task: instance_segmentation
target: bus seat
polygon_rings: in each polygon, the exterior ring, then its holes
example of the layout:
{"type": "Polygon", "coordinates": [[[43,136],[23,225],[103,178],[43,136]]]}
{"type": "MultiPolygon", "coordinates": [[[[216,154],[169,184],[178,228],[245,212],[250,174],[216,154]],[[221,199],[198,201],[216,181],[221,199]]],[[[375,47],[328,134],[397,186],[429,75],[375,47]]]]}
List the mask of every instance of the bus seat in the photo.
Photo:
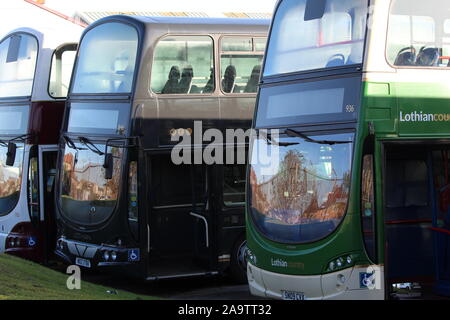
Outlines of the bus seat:
{"type": "Polygon", "coordinates": [[[260,65],[257,65],[253,67],[250,78],[249,79],[244,90],[245,93],[255,93],[257,92],[257,88],[259,81],[260,77],[261,67],[260,65]]]}
{"type": "Polygon", "coordinates": [[[193,67],[189,66],[184,68],[183,69],[181,76],[181,80],[179,81],[178,88],[178,93],[183,93],[181,94],[189,93],[191,89],[193,77],[193,67]]]}
{"type": "Polygon", "coordinates": [[[331,57],[327,63],[326,67],[328,68],[331,67],[336,67],[345,65],[345,59],[344,55],[340,54],[336,54],[331,57]]]}
{"type": "Polygon", "coordinates": [[[202,93],[211,93],[213,92],[215,88],[214,83],[214,76],[215,78],[214,68],[211,68],[210,76],[208,81],[203,90],[202,93]]]}
{"type": "Polygon", "coordinates": [[[161,92],[163,94],[167,94],[176,93],[176,91],[178,87],[178,83],[180,78],[180,71],[178,66],[172,66],[169,72],[168,79],[166,83],[161,92]]]}
{"type": "Polygon", "coordinates": [[[224,77],[222,81],[222,87],[224,92],[227,93],[232,93],[234,89],[236,76],[236,69],[233,65],[229,65],[226,69],[224,75],[224,77]]]}
{"type": "Polygon", "coordinates": [[[438,66],[438,63],[440,58],[439,49],[437,48],[430,48],[422,47],[417,57],[416,61],[416,65],[421,66],[438,66]]]}
{"type": "Polygon", "coordinates": [[[408,47],[400,50],[398,54],[394,63],[394,65],[399,66],[411,66],[415,65],[416,57],[416,49],[413,47],[408,47]]]}

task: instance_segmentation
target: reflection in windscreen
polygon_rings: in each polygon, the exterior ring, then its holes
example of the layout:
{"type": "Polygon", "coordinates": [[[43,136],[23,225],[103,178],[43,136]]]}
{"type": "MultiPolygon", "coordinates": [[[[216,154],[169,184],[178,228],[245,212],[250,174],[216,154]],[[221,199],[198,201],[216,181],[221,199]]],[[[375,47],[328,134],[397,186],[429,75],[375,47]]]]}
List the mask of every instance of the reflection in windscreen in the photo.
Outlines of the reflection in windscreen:
{"type": "MultiPolygon", "coordinates": [[[[122,153],[122,149],[112,148],[108,151],[113,154],[114,159],[113,166],[113,176],[111,180],[105,180],[104,157],[89,150],[84,145],[76,143],[76,146],[82,150],[77,150],[66,146],[63,162],[63,172],[61,184],[61,197],[60,202],[64,215],[68,218],[77,223],[84,224],[90,224],[101,223],[111,215],[116,204],[119,190],[122,153]]],[[[104,150],[106,146],[97,144],[95,146],[100,150],[104,150]]]]}
{"type": "Polygon", "coordinates": [[[24,148],[23,144],[17,144],[16,158],[13,166],[6,166],[7,150],[7,146],[0,146],[0,216],[7,214],[12,210],[13,210],[16,205],[20,195],[20,189],[22,178],[22,172],[23,156],[24,148]]]}
{"type": "Polygon", "coordinates": [[[328,140],[350,142],[342,144],[330,145],[308,142],[300,138],[281,138],[281,142],[291,144],[286,147],[280,146],[278,159],[272,159],[273,165],[269,171],[258,158],[258,153],[269,147],[266,140],[256,140],[253,147],[252,164],[250,173],[251,195],[251,210],[254,221],[261,231],[269,238],[279,242],[292,243],[311,242],[322,238],[333,232],[345,215],[349,194],[353,134],[337,134],[333,135],[312,137],[317,140],[328,140]]]}

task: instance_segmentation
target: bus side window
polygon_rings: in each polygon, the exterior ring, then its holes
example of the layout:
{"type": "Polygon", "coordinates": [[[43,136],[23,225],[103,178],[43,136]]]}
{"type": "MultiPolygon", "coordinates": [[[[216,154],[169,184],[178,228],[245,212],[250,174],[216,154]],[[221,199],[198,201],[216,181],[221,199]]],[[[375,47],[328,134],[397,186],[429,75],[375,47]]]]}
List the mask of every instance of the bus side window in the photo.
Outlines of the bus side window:
{"type": "Polygon", "coordinates": [[[69,86],[74,62],[75,61],[77,46],[76,44],[71,44],[62,47],[56,50],[53,55],[52,60],[50,79],[49,86],[49,93],[51,97],[58,98],[62,98],[67,96],[69,86]]]}
{"type": "Polygon", "coordinates": [[[214,65],[213,40],[208,36],[168,36],[160,41],[156,46],[155,50],[151,76],[151,90],[157,94],[211,94],[214,90],[214,65]]]}
{"type": "Polygon", "coordinates": [[[375,231],[376,219],[375,207],[374,176],[374,166],[373,155],[369,154],[370,155],[364,155],[362,163],[361,188],[361,212],[363,235],[365,246],[367,253],[372,262],[376,262],[376,235],[375,231]]]}
{"type": "Polygon", "coordinates": [[[234,93],[256,93],[261,71],[261,65],[266,43],[266,38],[239,37],[223,37],[221,40],[221,88],[223,92],[227,94],[234,93]]]}
{"type": "Polygon", "coordinates": [[[246,165],[225,165],[223,168],[223,176],[224,174],[223,183],[223,202],[226,207],[243,206],[245,205],[245,193],[246,171],[246,165]]]}

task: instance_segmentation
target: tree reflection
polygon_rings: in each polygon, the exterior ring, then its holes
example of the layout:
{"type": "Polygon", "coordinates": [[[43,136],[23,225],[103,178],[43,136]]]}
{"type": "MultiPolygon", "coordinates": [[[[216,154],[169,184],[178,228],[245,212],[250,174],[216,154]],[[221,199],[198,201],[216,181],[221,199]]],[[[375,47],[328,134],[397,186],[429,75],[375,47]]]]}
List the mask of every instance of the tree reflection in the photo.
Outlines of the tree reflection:
{"type": "Polygon", "coordinates": [[[349,195],[350,179],[350,167],[339,176],[334,168],[335,160],[340,161],[338,151],[331,148],[320,147],[313,151],[321,155],[318,161],[314,161],[311,150],[305,152],[295,149],[288,150],[280,163],[277,174],[269,178],[258,175],[254,166],[250,172],[250,181],[252,189],[252,207],[275,223],[280,223],[290,225],[296,225],[307,224],[332,220],[340,220],[345,212],[349,195]],[[329,173],[323,173],[328,171],[321,168],[329,169],[329,173]]]}
{"type": "Polygon", "coordinates": [[[119,191],[122,151],[118,148],[112,148],[111,152],[113,155],[113,176],[111,180],[105,180],[105,170],[103,167],[104,157],[87,150],[76,150],[68,148],[64,156],[63,165],[62,190],[62,195],[77,201],[108,201],[117,200],[119,191]]]}

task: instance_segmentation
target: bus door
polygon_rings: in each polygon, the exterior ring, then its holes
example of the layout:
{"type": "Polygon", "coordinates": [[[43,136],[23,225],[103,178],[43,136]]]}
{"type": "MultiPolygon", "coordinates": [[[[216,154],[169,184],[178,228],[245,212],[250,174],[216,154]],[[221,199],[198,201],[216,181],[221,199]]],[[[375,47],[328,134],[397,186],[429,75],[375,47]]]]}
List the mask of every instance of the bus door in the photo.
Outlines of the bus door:
{"type": "Polygon", "coordinates": [[[424,288],[433,281],[435,276],[435,259],[432,227],[435,203],[434,188],[434,177],[435,165],[431,158],[432,152],[426,144],[417,144],[396,142],[384,145],[384,170],[383,183],[384,191],[385,249],[386,281],[393,296],[403,295],[406,288],[408,297],[414,297],[422,294],[424,288]]]}
{"type": "Polygon", "coordinates": [[[30,156],[28,166],[28,181],[27,186],[28,204],[30,219],[34,227],[37,231],[37,234],[29,239],[29,246],[38,246],[44,251],[42,256],[43,262],[47,262],[53,252],[53,248],[56,242],[54,211],[54,184],[56,169],[57,148],[51,147],[45,147],[36,145],[30,148],[30,156]]]}
{"type": "Polygon", "coordinates": [[[156,154],[148,158],[149,174],[151,181],[148,193],[151,206],[148,215],[149,249],[148,276],[149,280],[209,274],[211,270],[208,258],[212,243],[209,237],[211,230],[209,206],[206,188],[206,166],[185,164],[175,165],[171,160],[170,154],[156,154]]]}
{"type": "Polygon", "coordinates": [[[449,157],[450,153],[448,148],[443,148],[440,150],[433,150],[432,155],[430,160],[433,165],[433,186],[432,190],[433,194],[433,224],[431,229],[433,232],[436,269],[436,282],[435,289],[436,293],[443,295],[450,296],[450,170],[450,159],[449,157]]]}
{"type": "Polygon", "coordinates": [[[217,253],[216,258],[220,266],[219,269],[223,269],[229,267],[230,273],[233,279],[242,282],[246,281],[246,254],[247,250],[245,232],[245,198],[246,168],[246,164],[235,164],[218,166],[215,172],[217,178],[214,179],[216,186],[218,196],[215,204],[217,208],[215,217],[217,234],[217,253]]]}
{"type": "MultiPolygon", "coordinates": [[[[53,252],[56,241],[56,229],[55,220],[54,199],[55,183],[57,154],[58,150],[56,147],[44,146],[39,146],[39,152],[37,160],[38,168],[39,184],[38,193],[39,201],[34,201],[33,191],[30,190],[32,196],[30,197],[31,201],[30,203],[31,211],[40,211],[40,219],[44,221],[39,226],[40,233],[44,235],[43,239],[44,259],[50,259],[53,252]]],[[[35,158],[31,157],[30,160],[31,175],[34,175],[34,164],[35,158]]]]}

